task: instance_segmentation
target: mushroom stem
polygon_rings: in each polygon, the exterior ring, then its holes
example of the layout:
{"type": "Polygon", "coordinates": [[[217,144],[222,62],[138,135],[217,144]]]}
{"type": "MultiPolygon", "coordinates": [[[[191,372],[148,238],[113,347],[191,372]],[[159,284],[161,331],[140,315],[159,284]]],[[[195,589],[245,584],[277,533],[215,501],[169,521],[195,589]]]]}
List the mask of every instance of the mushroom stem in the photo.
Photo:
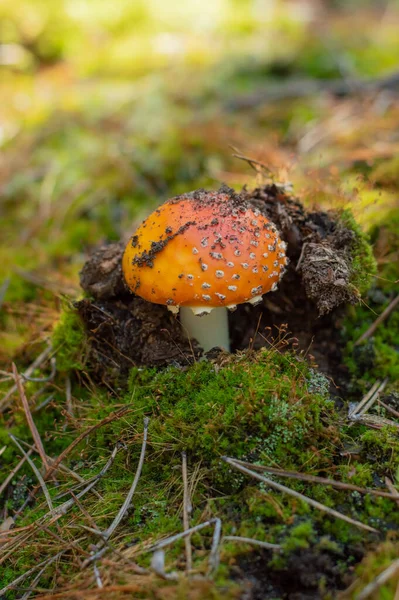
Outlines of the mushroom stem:
{"type": "Polygon", "coordinates": [[[213,308],[210,312],[203,313],[202,316],[194,313],[198,310],[194,307],[180,307],[180,321],[188,337],[196,339],[205,352],[214,347],[220,347],[230,352],[230,347],[228,323],[228,310],[224,307],[213,308]]]}

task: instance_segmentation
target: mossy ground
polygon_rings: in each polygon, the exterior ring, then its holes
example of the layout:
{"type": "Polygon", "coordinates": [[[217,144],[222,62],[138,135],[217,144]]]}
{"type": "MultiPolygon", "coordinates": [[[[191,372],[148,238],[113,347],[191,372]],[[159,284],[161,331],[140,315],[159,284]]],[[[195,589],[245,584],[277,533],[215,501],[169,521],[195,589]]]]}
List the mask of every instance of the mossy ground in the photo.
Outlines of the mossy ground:
{"type": "MultiPolygon", "coordinates": [[[[270,597],[288,598],[285,582],[293,572],[303,588],[317,598],[354,582],[350,599],[394,560],[399,551],[397,507],[391,500],[291,479],[274,479],[380,531],[371,535],[231,470],[221,459],[222,455],[385,490],[385,476],[398,486],[399,451],[396,427],[377,430],[347,421],[348,399],[357,402],[375,381],[388,377],[387,396],[398,390],[398,311],[392,313],[369,340],[357,347],[353,344],[397,294],[399,245],[397,158],[398,105],[384,96],[336,98],[321,94],[261,103],[235,113],[231,107],[239,94],[256,92],[293,76],[329,78],[339,76],[345,63],[353,77],[383,76],[396,64],[398,11],[392,3],[385,19],[376,6],[349,5],[324,15],[332,34],[327,42],[319,36],[319,2],[309,19],[296,19],[291,3],[277,2],[271,16],[255,13],[251,2],[228,2],[222,18],[196,28],[206,11],[165,14],[156,2],[122,3],[111,17],[99,1],[95,11],[68,12],[66,3],[37,3],[33,30],[29,2],[17,0],[0,9],[4,24],[2,42],[19,47],[20,62],[5,69],[2,120],[1,206],[4,241],[0,250],[1,362],[0,480],[4,480],[21,456],[10,440],[9,433],[28,443],[33,441],[16,393],[1,403],[13,382],[7,375],[14,360],[22,373],[51,341],[57,361],[57,377],[47,382],[26,382],[25,388],[46,453],[55,458],[86,429],[125,405],[130,412],[86,437],[65,459],[65,465],[87,480],[102,469],[118,441],[122,444],[108,473],[95,485],[101,499],[90,492],[55,525],[14,533],[16,548],[0,547],[0,588],[78,538],[79,547],[72,547],[34,583],[41,590],[79,589],[95,599],[96,586],[92,568],[81,570],[81,561],[97,537],[82,526],[106,527],[118,511],[132,482],[141,447],[144,415],[150,417],[148,450],[133,505],[111,541],[123,557],[148,567],[149,557],[138,550],[182,529],[181,451],[187,452],[194,525],[216,515],[222,519],[223,532],[281,544],[283,553],[271,553],[228,541],[221,545],[221,563],[213,581],[164,581],[153,574],[139,575],[117,554],[108,554],[98,565],[104,586],[129,584],[137,598],[240,598],[247,575],[263,584],[270,597]],[[132,370],[127,387],[104,388],[93,383],[86,357],[86,339],[71,304],[79,295],[78,274],[88,250],[99,243],[129,236],[140,219],[166,198],[199,187],[217,187],[222,180],[237,188],[257,182],[246,163],[230,157],[230,145],[268,165],[277,180],[291,180],[304,204],[344,210],[344,222],[358,232],[358,222],[369,235],[378,269],[376,277],[369,247],[359,235],[352,284],[363,296],[358,306],[348,308],[341,326],[343,358],[349,370],[348,387],[332,400],[325,378],[300,356],[271,349],[196,363],[188,369],[132,370]],[[299,575],[310,570],[315,566],[307,583],[299,575]],[[165,18],[173,34],[164,35],[165,18]],[[262,580],[266,564],[269,580],[262,580]]],[[[0,498],[0,523],[22,507],[36,481],[30,468],[24,464],[0,498]]],[[[192,537],[194,572],[205,574],[213,530],[207,528],[192,537]]],[[[40,492],[24,509],[14,525],[20,528],[36,522],[48,509],[40,492]]],[[[77,487],[75,479],[58,473],[59,485],[48,483],[55,507],[77,487]]],[[[167,570],[184,571],[184,545],[181,541],[166,551],[167,570]]],[[[377,592],[382,599],[394,597],[396,581],[392,579],[377,592]]],[[[33,581],[34,574],[7,596],[19,598],[33,581]]],[[[51,373],[48,360],[31,374],[39,379],[51,373]]],[[[382,407],[378,414],[391,418],[382,407]]]]}

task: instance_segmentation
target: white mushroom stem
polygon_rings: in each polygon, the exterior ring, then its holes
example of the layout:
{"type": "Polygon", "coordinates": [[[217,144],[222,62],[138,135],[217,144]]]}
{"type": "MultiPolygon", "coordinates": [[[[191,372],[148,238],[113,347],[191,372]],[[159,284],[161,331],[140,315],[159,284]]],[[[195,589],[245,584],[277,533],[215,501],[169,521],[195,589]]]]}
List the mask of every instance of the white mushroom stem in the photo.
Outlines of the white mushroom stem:
{"type": "Polygon", "coordinates": [[[204,312],[204,307],[180,307],[180,320],[183,328],[189,338],[195,338],[203,349],[205,353],[213,347],[220,347],[230,352],[230,345],[228,323],[228,310],[224,307],[213,308],[208,312],[204,312]]]}

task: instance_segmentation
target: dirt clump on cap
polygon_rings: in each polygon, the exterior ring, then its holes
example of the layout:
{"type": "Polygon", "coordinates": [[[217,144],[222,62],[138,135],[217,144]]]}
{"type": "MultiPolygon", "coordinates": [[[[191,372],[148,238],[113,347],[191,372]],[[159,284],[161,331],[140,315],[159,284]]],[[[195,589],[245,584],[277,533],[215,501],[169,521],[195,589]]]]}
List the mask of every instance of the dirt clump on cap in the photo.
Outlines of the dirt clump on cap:
{"type": "MultiPolygon", "coordinates": [[[[301,349],[311,352],[322,370],[337,377],[336,369],[340,361],[337,326],[343,304],[358,302],[358,295],[351,283],[351,251],[355,235],[351,230],[343,226],[336,212],[309,211],[292,195],[287,187],[270,183],[251,192],[244,190],[240,195],[224,186],[216,193],[212,192],[212,202],[216,201],[217,193],[230,196],[236,211],[240,204],[257,209],[275,224],[287,246],[287,252],[290,262],[277,291],[264,296],[262,303],[255,307],[247,303],[239,306],[235,312],[228,314],[233,351],[249,347],[258,348],[275,342],[275,338],[288,337],[301,349]]],[[[195,341],[188,341],[178,321],[165,306],[150,303],[129,292],[123,280],[121,264],[124,247],[122,243],[102,245],[89,257],[81,273],[81,286],[89,297],[75,304],[84,323],[89,339],[89,360],[93,369],[100,377],[124,374],[133,366],[161,366],[172,364],[188,365],[202,353],[195,341]]],[[[192,197],[194,202],[203,202],[209,193],[203,189],[176,198],[176,205],[182,198],[192,197]]]]}

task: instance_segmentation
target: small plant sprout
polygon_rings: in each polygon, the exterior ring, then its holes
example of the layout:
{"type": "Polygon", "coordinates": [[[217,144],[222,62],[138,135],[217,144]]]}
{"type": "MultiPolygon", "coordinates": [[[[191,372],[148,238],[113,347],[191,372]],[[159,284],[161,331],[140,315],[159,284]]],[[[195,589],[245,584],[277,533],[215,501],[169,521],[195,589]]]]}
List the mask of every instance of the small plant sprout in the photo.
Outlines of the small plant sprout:
{"type": "Polygon", "coordinates": [[[189,336],[195,338],[206,352],[216,345],[230,351],[227,310],[234,310],[238,304],[248,302],[255,305],[260,302],[263,294],[277,289],[277,285],[284,273],[287,260],[285,252],[286,244],[281,240],[274,224],[257,210],[251,207],[244,197],[223,185],[218,192],[197,191],[168,200],[151,214],[141,225],[126,246],[123,258],[123,271],[126,283],[133,292],[150,302],[166,305],[175,314],[180,310],[180,319],[189,336]]]}

